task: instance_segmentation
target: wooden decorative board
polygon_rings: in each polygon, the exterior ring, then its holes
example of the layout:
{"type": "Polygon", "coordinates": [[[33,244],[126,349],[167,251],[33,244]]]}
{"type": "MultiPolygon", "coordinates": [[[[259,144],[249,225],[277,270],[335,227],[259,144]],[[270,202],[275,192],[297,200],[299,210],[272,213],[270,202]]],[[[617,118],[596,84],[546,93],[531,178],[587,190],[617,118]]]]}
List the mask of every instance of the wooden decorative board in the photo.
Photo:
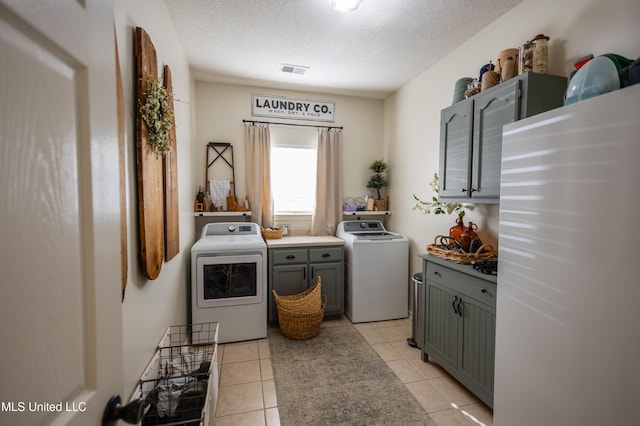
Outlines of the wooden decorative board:
{"type": "MultiPolygon", "coordinates": [[[[165,155],[163,164],[165,221],[165,260],[168,261],[174,257],[179,251],[179,217],[178,194],[177,153],[177,146],[175,124],[175,118],[171,116],[172,126],[170,133],[170,145],[173,150],[165,155]]],[[[172,81],[170,67],[165,64],[163,75],[165,88],[170,95],[168,103],[170,109],[174,110],[172,81]]]]}
{"type": "Polygon", "coordinates": [[[135,33],[136,79],[136,130],[138,195],[140,238],[140,256],[142,273],[152,281],[158,277],[163,263],[164,255],[164,207],[162,167],[162,156],[157,154],[152,150],[147,142],[147,126],[139,112],[140,105],[145,104],[144,93],[148,78],[158,80],[157,59],[155,49],[147,33],[142,28],[136,27],[135,33]]]}
{"type": "Polygon", "coordinates": [[[117,117],[119,158],[119,179],[120,201],[120,226],[121,248],[121,278],[122,300],[124,301],[125,292],[128,278],[128,258],[127,225],[126,203],[125,150],[125,112],[124,99],[118,49],[117,39],[115,37],[116,70],[117,117]]]}

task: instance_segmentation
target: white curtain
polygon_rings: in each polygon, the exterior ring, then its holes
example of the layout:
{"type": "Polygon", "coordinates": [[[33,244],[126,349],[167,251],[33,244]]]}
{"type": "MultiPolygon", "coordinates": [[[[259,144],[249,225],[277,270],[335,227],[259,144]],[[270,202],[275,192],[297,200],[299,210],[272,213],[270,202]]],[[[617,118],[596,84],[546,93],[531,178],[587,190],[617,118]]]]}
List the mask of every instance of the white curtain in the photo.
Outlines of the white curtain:
{"type": "Polygon", "coordinates": [[[317,156],[316,200],[311,225],[311,235],[335,235],[336,228],[342,217],[342,181],[343,177],[342,166],[342,132],[338,129],[324,129],[319,129],[318,139],[317,156]]]}
{"type": "Polygon", "coordinates": [[[252,220],[263,227],[273,227],[274,212],[273,201],[270,182],[270,150],[271,146],[270,137],[269,126],[265,124],[261,124],[257,123],[253,124],[246,123],[244,129],[244,147],[247,193],[251,208],[252,216],[252,220]]]}

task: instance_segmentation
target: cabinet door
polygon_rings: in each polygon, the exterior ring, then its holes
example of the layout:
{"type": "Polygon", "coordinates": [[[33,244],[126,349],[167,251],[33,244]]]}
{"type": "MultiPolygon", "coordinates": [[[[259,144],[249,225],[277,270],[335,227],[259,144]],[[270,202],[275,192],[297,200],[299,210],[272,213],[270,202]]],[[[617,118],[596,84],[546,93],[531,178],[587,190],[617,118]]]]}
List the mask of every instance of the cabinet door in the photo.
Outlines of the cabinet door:
{"type": "Polygon", "coordinates": [[[519,117],[519,108],[520,80],[514,80],[492,88],[490,92],[478,94],[474,99],[473,140],[473,162],[472,167],[473,173],[471,185],[471,197],[478,199],[488,198],[499,199],[500,190],[502,131],[503,125],[517,121],[519,117]]]}
{"type": "Polygon", "coordinates": [[[460,345],[459,338],[459,317],[453,306],[458,301],[457,296],[454,292],[440,285],[433,281],[427,279],[425,288],[426,292],[426,310],[425,315],[426,319],[425,352],[430,355],[436,355],[436,358],[441,358],[452,366],[451,367],[456,368],[458,364],[458,349],[460,345]]]}
{"type": "MultiPolygon", "coordinates": [[[[296,265],[277,265],[272,267],[272,288],[280,296],[298,294],[308,289],[308,269],[306,264],[298,264],[296,265]]],[[[277,308],[273,296],[270,291],[269,298],[269,320],[274,322],[277,318],[277,308]]]]}
{"type": "Polygon", "coordinates": [[[327,304],[325,308],[325,316],[339,314],[343,313],[344,298],[343,281],[343,270],[342,263],[337,262],[329,263],[311,264],[311,284],[315,283],[316,277],[321,276],[321,283],[322,294],[327,296],[327,304]]]}
{"type": "Polygon", "coordinates": [[[440,151],[440,159],[439,194],[441,198],[453,198],[468,197],[468,192],[470,185],[470,164],[473,117],[473,100],[469,99],[456,104],[443,110],[441,114],[440,151]]]}
{"type": "Polygon", "coordinates": [[[461,296],[462,300],[460,311],[462,315],[462,349],[459,360],[459,370],[470,378],[479,389],[474,389],[475,394],[482,393],[481,398],[486,402],[485,398],[493,399],[495,346],[495,309],[465,296],[461,296]]]}

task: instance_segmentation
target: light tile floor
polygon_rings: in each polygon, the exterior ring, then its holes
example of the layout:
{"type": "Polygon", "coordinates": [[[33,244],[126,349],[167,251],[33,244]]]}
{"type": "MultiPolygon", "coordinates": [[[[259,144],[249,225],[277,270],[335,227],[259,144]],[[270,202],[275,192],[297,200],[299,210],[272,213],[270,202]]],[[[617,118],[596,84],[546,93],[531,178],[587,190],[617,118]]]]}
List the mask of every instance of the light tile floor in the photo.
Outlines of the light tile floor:
{"type": "MultiPolygon", "coordinates": [[[[419,349],[413,348],[407,344],[406,339],[411,336],[411,319],[354,324],[367,341],[401,380],[438,425],[444,426],[493,425],[493,411],[467,390],[434,362],[422,362],[419,349]]],[[[267,338],[246,342],[219,345],[218,367],[220,372],[220,385],[215,422],[216,426],[236,425],[241,426],[280,425],[276,394],[267,338]]],[[[344,318],[340,320],[323,322],[323,327],[337,325],[349,319],[344,318]]]]}

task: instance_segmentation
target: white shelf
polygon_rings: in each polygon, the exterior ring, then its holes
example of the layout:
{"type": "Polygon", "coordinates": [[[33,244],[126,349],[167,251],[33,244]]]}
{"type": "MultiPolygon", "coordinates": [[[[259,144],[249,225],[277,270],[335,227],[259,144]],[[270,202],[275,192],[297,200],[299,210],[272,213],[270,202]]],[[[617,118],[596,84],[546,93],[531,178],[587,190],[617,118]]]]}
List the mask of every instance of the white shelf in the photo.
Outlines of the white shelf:
{"type": "Polygon", "coordinates": [[[216,216],[220,217],[241,216],[251,216],[251,211],[224,211],[220,212],[194,212],[194,216],[210,216],[208,217],[216,216]]]}
{"type": "Polygon", "coordinates": [[[374,216],[387,215],[391,215],[391,211],[343,211],[343,215],[346,216],[374,216]]]}

